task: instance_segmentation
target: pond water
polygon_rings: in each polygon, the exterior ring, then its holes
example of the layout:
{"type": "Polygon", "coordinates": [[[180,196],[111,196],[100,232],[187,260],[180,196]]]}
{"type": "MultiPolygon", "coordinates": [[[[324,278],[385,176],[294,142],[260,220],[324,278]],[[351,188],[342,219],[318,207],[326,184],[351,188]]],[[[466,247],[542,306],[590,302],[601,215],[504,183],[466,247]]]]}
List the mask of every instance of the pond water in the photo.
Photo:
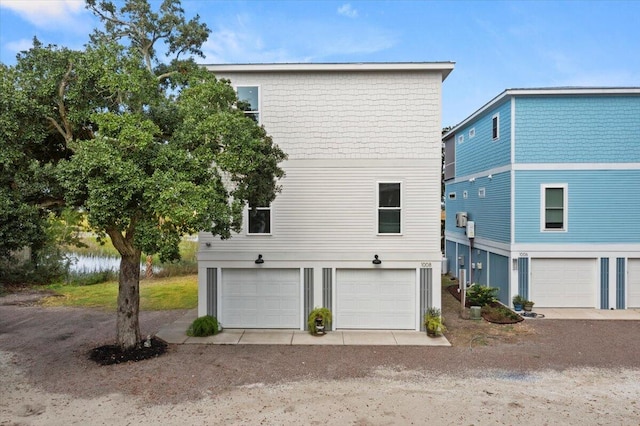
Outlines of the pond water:
{"type": "MultiPolygon", "coordinates": [[[[67,257],[69,260],[69,272],[79,274],[96,273],[106,271],[111,271],[118,272],[120,265],[120,257],[112,256],[87,255],[75,253],[67,253],[67,257]]],[[[153,267],[155,273],[159,272],[161,268],[157,266],[153,267]]],[[[141,262],[141,271],[144,272],[146,265],[141,262]]]]}

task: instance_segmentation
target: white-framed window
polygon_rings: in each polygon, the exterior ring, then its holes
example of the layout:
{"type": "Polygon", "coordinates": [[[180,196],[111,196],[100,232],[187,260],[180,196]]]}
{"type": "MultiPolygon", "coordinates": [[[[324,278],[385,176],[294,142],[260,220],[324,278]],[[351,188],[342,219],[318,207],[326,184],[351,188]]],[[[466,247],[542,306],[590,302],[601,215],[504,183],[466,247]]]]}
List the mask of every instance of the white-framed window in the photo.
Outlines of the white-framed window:
{"type": "Polygon", "coordinates": [[[249,206],[247,210],[247,234],[252,235],[271,235],[272,221],[271,213],[272,211],[271,206],[261,207],[255,207],[249,206]]]}
{"type": "Polygon", "coordinates": [[[498,140],[500,137],[500,117],[499,113],[496,113],[496,114],[492,116],[492,140],[498,140]]]}
{"type": "Polygon", "coordinates": [[[397,181],[389,182],[378,182],[377,187],[377,230],[378,234],[393,234],[397,235],[402,233],[402,183],[397,181]]]}
{"type": "Polygon", "coordinates": [[[260,86],[237,86],[236,90],[239,102],[239,106],[245,113],[249,117],[258,123],[260,123],[260,86]]]}
{"type": "Polygon", "coordinates": [[[456,198],[456,192],[451,192],[449,193],[448,194],[448,198],[452,200],[455,200],[456,198]]]}
{"type": "Polygon", "coordinates": [[[462,135],[458,135],[458,143],[460,144],[464,143],[464,135],[460,134],[462,135]]]}
{"type": "Polygon", "coordinates": [[[567,206],[568,198],[567,184],[541,184],[541,209],[540,213],[541,219],[541,230],[544,231],[566,232],[568,228],[567,226],[568,210],[567,206]]]}
{"type": "Polygon", "coordinates": [[[486,196],[486,188],[484,187],[480,187],[478,190],[478,197],[481,198],[485,198],[486,196]]]}
{"type": "Polygon", "coordinates": [[[476,134],[475,128],[476,127],[469,129],[469,137],[470,139],[474,137],[475,137],[475,132],[476,134]]]}
{"type": "Polygon", "coordinates": [[[463,199],[467,199],[468,197],[468,192],[469,191],[465,190],[463,192],[463,199]]]}

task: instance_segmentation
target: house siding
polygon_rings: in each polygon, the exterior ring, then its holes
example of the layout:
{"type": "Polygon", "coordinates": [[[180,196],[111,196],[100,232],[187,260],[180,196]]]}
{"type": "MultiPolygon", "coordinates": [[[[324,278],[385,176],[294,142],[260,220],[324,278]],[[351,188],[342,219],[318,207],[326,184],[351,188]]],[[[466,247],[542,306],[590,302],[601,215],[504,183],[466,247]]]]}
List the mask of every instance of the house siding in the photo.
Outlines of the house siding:
{"type": "Polygon", "coordinates": [[[440,72],[295,72],[217,73],[216,77],[228,79],[236,86],[255,85],[260,87],[260,111],[261,122],[273,139],[288,155],[290,159],[377,159],[410,158],[437,159],[439,165],[441,154],[441,88],[442,76],[440,72]]]}
{"type": "Polygon", "coordinates": [[[640,197],[636,196],[640,187],[640,169],[635,170],[527,170],[515,171],[515,243],[529,242],[544,243],[637,243],[640,239],[640,226],[635,225],[640,222],[640,197]],[[568,232],[540,232],[540,185],[545,183],[560,183],[567,184],[568,198],[568,232]]]}
{"type": "Polygon", "coordinates": [[[520,97],[516,98],[515,129],[516,136],[515,163],[627,163],[640,161],[640,96],[566,96],[564,97],[520,97]]]}

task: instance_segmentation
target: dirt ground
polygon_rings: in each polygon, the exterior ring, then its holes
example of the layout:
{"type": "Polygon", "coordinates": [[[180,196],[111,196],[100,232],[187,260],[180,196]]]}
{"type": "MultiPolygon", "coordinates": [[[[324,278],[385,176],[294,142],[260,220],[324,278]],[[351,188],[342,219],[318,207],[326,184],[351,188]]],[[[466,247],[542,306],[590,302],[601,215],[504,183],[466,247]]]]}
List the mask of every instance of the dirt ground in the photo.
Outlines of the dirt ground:
{"type": "MultiPolygon", "coordinates": [[[[535,319],[512,325],[502,326],[460,318],[455,299],[443,292],[443,311],[452,347],[268,346],[170,345],[168,353],[158,358],[136,363],[100,367],[87,359],[87,350],[114,340],[116,313],[74,308],[43,308],[36,304],[40,294],[23,294],[0,297],[0,425],[139,424],[351,424],[355,425],[428,424],[470,425],[532,423],[541,424],[640,425],[640,321],[568,321],[535,319]]],[[[182,316],[185,311],[141,312],[142,334],[153,334],[163,325],[182,316]]]]}

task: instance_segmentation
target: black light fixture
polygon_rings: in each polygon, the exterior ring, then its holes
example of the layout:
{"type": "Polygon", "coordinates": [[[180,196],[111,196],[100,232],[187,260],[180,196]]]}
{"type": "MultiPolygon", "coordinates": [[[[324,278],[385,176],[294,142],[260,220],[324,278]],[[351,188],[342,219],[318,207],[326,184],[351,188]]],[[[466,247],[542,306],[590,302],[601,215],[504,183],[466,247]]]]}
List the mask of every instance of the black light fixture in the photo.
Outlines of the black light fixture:
{"type": "Polygon", "coordinates": [[[263,264],[264,262],[264,260],[262,254],[259,254],[257,259],[255,260],[255,264],[263,264]]]}
{"type": "Polygon", "coordinates": [[[378,265],[382,263],[381,259],[380,261],[378,254],[374,255],[374,260],[372,262],[373,264],[378,265]]]}
{"type": "Polygon", "coordinates": [[[207,242],[205,243],[206,247],[209,247],[207,248],[211,247],[211,243],[210,242],[207,242]]]}

